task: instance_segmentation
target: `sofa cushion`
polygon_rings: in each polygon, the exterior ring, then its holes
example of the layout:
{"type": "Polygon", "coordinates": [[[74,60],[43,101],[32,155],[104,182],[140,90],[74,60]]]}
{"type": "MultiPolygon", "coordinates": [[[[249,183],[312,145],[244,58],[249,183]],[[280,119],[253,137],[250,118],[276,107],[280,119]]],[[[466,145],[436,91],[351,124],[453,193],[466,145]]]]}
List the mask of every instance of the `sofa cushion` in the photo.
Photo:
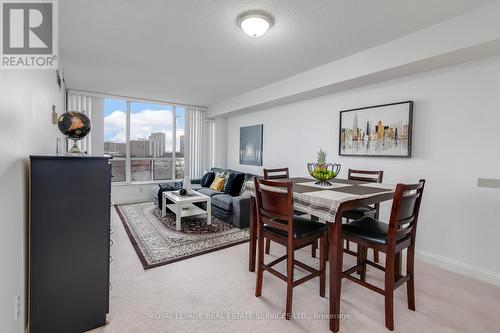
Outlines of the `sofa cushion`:
{"type": "Polygon", "coordinates": [[[182,182],[170,182],[168,183],[158,184],[158,186],[154,186],[152,190],[152,192],[154,199],[155,204],[161,209],[162,209],[162,193],[166,191],[171,191],[178,190],[182,188],[183,184],[182,182]]]}
{"type": "Polygon", "coordinates": [[[210,187],[215,178],[215,172],[210,171],[206,173],[205,173],[201,179],[201,183],[200,183],[202,187],[210,187]]]}
{"type": "Polygon", "coordinates": [[[173,191],[178,190],[183,187],[182,182],[171,182],[173,183],[168,183],[158,184],[159,187],[161,191],[173,191]]]}
{"type": "Polygon", "coordinates": [[[239,173],[232,171],[229,175],[226,181],[226,183],[224,189],[224,193],[228,194],[232,196],[237,196],[240,194],[243,183],[245,179],[245,174],[243,173],[239,173]]]}
{"type": "Polygon", "coordinates": [[[218,194],[220,195],[213,196],[211,202],[212,202],[212,206],[215,206],[228,212],[233,210],[233,198],[231,195],[227,194],[218,194]]]}
{"type": "Polygon", "coordinates": [[[197,190],[198,192],[208,196],[213,197],[215,195],[220,194],[223,192],[213,190],[209,188],[201,187],[203,188],[201,188],[197,190]]]}
{"type": "Polygon", "coordinates": [[[199,184],[192,184],[191,187],[192,190],[196,190],[196,191],[200,189],[201,188],[203,187],[199,184]]]}
{"type": "Polygon", "coordinates": [[[227,178],[223,178],[216,176],[214,180],[210,186],[210,189],[217,191],[223,191],[226,179],[227,178]]]}

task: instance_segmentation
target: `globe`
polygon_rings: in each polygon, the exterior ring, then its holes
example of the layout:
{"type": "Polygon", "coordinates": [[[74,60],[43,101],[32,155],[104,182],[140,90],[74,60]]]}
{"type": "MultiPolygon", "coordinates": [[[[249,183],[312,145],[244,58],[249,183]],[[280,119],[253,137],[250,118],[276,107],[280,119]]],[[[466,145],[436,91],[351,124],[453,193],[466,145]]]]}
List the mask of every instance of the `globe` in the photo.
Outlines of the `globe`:
{"type": "Polygon", "coordinates": [[[63,113],[58,119],[58,127],[61,132],[70,139],[74,140],[74,141],[83,139],[91,130],[91,123],[88,117],[84,114],[79,112],[74,112],[72,111],[63,113]]]}
{"type": "Polygon", "coordinates": [[[69,139],[74,141],[73,147],[70,149],[69,153],[74,154],[82,154],[80,150],[77,145],[77,141],[83,139],[90,132],[91,128],[91,123],[89,118],[83,113],[70,111],[62,114],[58,119],[58,127],[61,132],[69,139]]]}

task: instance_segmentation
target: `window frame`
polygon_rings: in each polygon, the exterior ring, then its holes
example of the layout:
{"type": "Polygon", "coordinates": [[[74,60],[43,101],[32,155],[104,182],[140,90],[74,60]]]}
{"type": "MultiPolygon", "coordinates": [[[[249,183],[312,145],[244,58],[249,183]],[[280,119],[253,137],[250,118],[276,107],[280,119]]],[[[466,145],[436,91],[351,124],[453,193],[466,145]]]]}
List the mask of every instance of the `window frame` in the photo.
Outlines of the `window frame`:
{"type": "MultiPolygon", "coordinates": [[[[176,164],[178,159],[185,159],[185,157],[177,157],[177,118],[182,116],[177,116],[177,105],[168,103],[144,99],[128,98],[121,96],[105,96],[102,98],[121,100],[126,102],[126,122],[125,126],[126,138],[126,157],[113,157],[113,161],[125,161],[125,181],[112,182],[112,185],[122,185],[145,184],[152,183],[150,184],[178,181],[182,179],[176,179],[176,164]],[[146,103],[172,107],[172,120],[172,157],[131,157],[130,143],[131,115],[131,103],[146,103]],[[151,179],[142,181],[138,180],[132,180],[132,161],[134,160],[149,161],[154,164],[154,161],[172,161],[171,179],[164,179],[154,180],[154,170],[151,171],[151,179]]],[[[184,161],[184,174],[185,170],[185,160],[184,161]]]]}

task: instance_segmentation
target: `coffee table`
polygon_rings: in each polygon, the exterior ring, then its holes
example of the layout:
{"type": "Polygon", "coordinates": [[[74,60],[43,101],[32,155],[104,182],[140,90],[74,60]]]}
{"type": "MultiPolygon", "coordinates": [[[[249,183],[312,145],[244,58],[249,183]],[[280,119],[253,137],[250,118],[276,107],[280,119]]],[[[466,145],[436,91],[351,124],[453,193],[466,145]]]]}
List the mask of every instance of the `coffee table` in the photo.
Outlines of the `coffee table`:
{"type": "Polygon", "coordinates": [[[181,231],[181,218],[186,217],[207,214],[207,225],[211,225],[211,197],[205,195],[194,191],[189,191],[188,195],[181,196],[178,191],[165,191],[162,195],[162,216],[165,216],[167,208],[176,214],[176,230],[181,231]],[[193,204],[201,202],[206,202],[206,211],[193,204]],[[173,202],[172,204],[166,204],[166,198],[173,202]]]}

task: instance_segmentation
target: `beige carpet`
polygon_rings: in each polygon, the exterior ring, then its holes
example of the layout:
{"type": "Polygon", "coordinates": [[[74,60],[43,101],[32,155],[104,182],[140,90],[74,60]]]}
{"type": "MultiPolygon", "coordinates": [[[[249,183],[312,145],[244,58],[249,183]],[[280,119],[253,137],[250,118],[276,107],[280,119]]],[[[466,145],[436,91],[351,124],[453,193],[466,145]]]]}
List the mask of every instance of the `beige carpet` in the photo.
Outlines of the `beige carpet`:
{"type": "MultiPolygon", "coordinates": [[[[121,333],[134,332],[218,332],[329,332],[327,320],[298,319],[289,321],[278,319],[268,320],[250,319],[244,320],[212,319],[200,320],[179,318],[186,313],[214,313],[220,316],[246,313],[255,317],[268,314],[279,314],[284,310],[285,294],[285,284],[276,277],[264,274],[263,296],[259,298],[254,297],[255,274],[247,271],[248,243],[154,269],[144,271],[114,209],[112,219],[114,244],[111,250],[114,259],[111,269],[112,292],[109,325],[92,331],[121,333]]],[[[416,262],[416,313],[407,309],[405,287],[398,288],[395,301],[395,332],[429,332],[500,332],[500,289],[424,263],[416,262]]],[[[383,297],[344,279],[342,293],[342,312],[350,316],[341,322],[341,332],[389,332],[384,325],[383,297]]],[[[310,316],[328,312],[328,298],[319,297],[318,280],[314,279],[294,289],[293,311],[310,316]]],[[[368,276],[381,283],[382,275],[376,270],[369,268],[368,276]]],[[[271,248],[271,253],[278,257],[283,251],[278,244],[271,248]]],[[[302,252],[301,259],[310,260],[307,252],[302,252]]],[[[346,255],[349,265],[353,261],[346,255]]]]}

